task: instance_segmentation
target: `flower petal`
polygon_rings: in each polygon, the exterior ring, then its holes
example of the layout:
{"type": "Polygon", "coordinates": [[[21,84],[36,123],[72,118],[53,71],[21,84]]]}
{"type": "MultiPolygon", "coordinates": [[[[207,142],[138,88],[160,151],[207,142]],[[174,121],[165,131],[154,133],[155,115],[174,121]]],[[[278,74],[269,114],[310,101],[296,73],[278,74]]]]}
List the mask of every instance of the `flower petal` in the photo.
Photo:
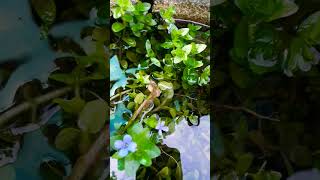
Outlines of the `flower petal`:
{"type": "Polygon", "coordinates": [[[123,138],[123,142],[128,144],[132,142],[132,137],[130,135],[126,134],[123,138]]]}
{"type": "Polygon", "coordinates": [[[159,121],[159,123],[156,125],[155,129],[159,130],[161,126],[159,121]]]}
{"type": "Polygon", "coordinates": [[[162,136],[162,130],[159,130],[158,133],[161,138],[162,136]]]}
{"type": "Polygon", "coordinates": [[[118,150],[124,148],[125,145],[124,145],[123,141],[119,140],[116,140],[114,144],[115,148],[118,150]]]}
{"type": "Polygon", "coordinates": [[[162,127],[165,126],[165,121],[161,121],[161,125],[162,127]]]}
{"type": "Polygon", "coordinates": [[[121,157],[124,157],[128,155],[128,150],[129,149],[125,148],[120,150],[118,155],[121,157]]]}
{"type": "Polygon", "coordinates": [[[166,132],[170,131],[168,130],[170,129],[166,126],[162,127],[162,130],[166,132]]]}
{"type": "Polygon", "coordinates": [[[131,142],[128,147],[128,149],[127,147],[128,151],[133,152],[135,152],[137,147],[137,144],[135,142],[131,142]]]}

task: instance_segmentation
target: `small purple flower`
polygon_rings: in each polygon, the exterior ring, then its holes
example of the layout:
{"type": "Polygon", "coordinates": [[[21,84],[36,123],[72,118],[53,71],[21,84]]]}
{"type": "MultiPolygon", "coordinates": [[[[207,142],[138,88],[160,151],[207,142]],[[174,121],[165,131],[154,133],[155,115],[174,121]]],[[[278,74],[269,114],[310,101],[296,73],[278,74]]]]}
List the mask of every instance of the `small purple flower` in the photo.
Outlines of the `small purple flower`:
{"type": "Polygon", "coordinates": [[[120,157],[124,157],[128,155],[129,152],[135,152],[137,147],[137,144],[136,143],[132,141],[132,137],[130,135],[126,134],[123,138],[123,140],[116,140],[114,144],[115,148],[120,151],[118,152],[120,153],[118,153],[120,157]]]}
{"type": "Polygon", "coordinates": [[[166,125],[165,127],[165,121],[159,121],[155,129],[159,130],[158,131],[159,136],[162,137],[162,131],[167,132],[169,131],[169,129],[166,125]]]}

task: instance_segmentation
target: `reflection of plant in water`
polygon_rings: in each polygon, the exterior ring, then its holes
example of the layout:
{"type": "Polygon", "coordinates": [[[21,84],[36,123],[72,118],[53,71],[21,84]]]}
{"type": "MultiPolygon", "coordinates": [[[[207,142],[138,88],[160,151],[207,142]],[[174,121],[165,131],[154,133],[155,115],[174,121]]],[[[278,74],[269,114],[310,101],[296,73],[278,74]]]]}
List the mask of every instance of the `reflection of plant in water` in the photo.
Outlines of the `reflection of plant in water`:
{"type": "Polygon", "coordinates": [[[309,1],[297,0],[293,1],[283,0],[266,1],[262,0],[240,0],[230,1],[222,0],[216,2],[217,6],[212,7],[214,27],[214,40],[219,55],[216,59],[213,88],[215,124],[213,146],[213,173],[221,179],[252,179],[256,180],[269,179],[277,180],[286,178],[292,175],[297,171],[314,168],[319,169],[320,157],[316,155],[319,150],[319,141],[313,140],[319,138],[319,121],[314,117],[319,117],[319,81],[320,77],[319,68],[320,53],[319,49],[320,39],[320,22],[319,1],[309,1]]]}
{"type": "MultiPolygon", "coordinates": [[[[97,1],[93,3],[86,1],[68,4],[77,6],[77,10],[55,8],[55,3],[60,3],[52,0],[45,3],[35,0],[31,0],[32,7],[36,14],[36,20],[40,17],[43,35],[49,39],[40,41],[36,40],[38,46],[32,46],[33,50],[32,54],[41,54],[37,57],[32,56],[26,63],[19,66],[17,70],[8,75],[9,80],[0,91],[1,95],[7,95],[1,102],[1,108],[5,108],[14,103],[13,98],[17,89],[16,99],[19,104],[0,114],[1,134],[0,148],[8,146],[15,142],[19,142],[22,137],[24,141],[20,152],[16,151],[17,160],[12,160],[16,179],[26,178],[33,179],[56,179],[67,175],[71,179],[80,179],[84,177],[91,179],[99,178],[106,167],[101,157],[101,153],[106,145],[106,131],[105,124],[107,116],[107,104],[105,100],[105,82],[108,77],[106,72],[107,64],[105,43],[108,39],[108,31],[104,26],[106,21],[105,16],[101,11],[105,11],[105,1],[97,1]],[[58,104],[61,109],[58,113],[58,123],[48,123],[39,119],[39,114],[45,113],[47,117],[53,116],[46,113],[50,108],[41,108],[41,106],[58,104]],[[80,21],[63,23],[52,27],[56,19],[75,18],[80,14],[88,16],[90,12],[94,15],[90,21],[80,21]],[[38,78],[47,86],[34,86],[32,79],[38,78]],[[62,165],[72,166],[71,172],[62,169],[62,165]],[[57,57],[59,53],[59,58],[55,60],[56,66],[52,60],[57,57]],[[52,47],[47,46],[49,41],[51,43],[52,47]],[[95,6],[98,10],[91,11],[95,6]],[[26,132],[26,136],[20,136],[26,132]],[[43,92],[47,94],[38,95],[43,92]],[[92,171],[88,171],[92,166],[92,171]],[[56,53],[50,48],[55,49],[56,53]]],[[[6,166],[0,169],[1,174],[13,171],[6,166]]],[[[36,37],[30,36],[35,39],[39,39],[40,34],[37,29],[36,37]]],[[[8,54],[8,59],[17,58],[12,54],[8,54]]],[[[3,156],[11,156],[2,152],[1,161],[3,156]]],[[[23,53],[30,53],[26,47],[23,53]]],[[[29,17],[21,17],[21,22],[29,17]]],[[[28,48],[27,43],[22,44],[28,48]]]]}
{"type": "Polygon", "coordinates": [[[190,24],[183,28],[178,28],[173,17],[175,11],[174,7],[163,9],[157,14],[148,13],[151,7],[149,3],[138,2],[133,5],[130,0],[118,0],[111,10],[112,14],[111,27],[113,35],[111,40],[110,49],[114,55],[110,60],[110,78],[112,82],[110,94],[110,100],[113,105],[111,109],[110,133],[111,157],[117,160],[118,170],[123,171],[129,176],[136,176],[139,180],[148,177],[169,178],[174,176],[178,179],[182,178],[177,154],[167,154],[168,148],[159,148],[162,139],[174,132],[176,124],[182,121],[186,121],[197,126],[199,116],[208,114],[208,107],[205,101],[207,97],[210,69],[208,56],[210,48],[207,48],[209,33],[201,30],[201,26],[190,24]],[[124,156],[116,145],[124,138],[124,133],[132,136],[132,142],[136,143],[136,149],[124,156]],[[173,162],[173,166],[162,162],[164,157],[173,162]],[[158,163],[152,163],[156,157],[158,163]]]}

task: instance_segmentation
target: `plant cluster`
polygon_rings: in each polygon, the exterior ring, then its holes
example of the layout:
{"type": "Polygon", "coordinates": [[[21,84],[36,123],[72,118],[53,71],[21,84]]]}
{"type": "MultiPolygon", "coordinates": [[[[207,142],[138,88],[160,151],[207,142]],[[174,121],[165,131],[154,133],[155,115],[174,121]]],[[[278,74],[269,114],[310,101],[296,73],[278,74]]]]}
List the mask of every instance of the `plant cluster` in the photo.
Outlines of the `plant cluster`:
{"type": "Polygon", "coordinates": [[[318,61],[319,61],[320,29],[319,2],[276,0],[269,1],[255,0],[236,0],[234,1],[216,1],[216,6],[212,7],[213,17],[213,32],[215,54],[215,71],[213,75],[212,91],[214,95],[213,112],[215,116],[213,148],[214,154],[212,158],[213,164],[212,173],[219,179],[280,179],[295,175],[297,171],[314,168],[319,169],[319,142],[314,140],[319,137],[316,128],[318,124],[314,117],[318,117],[319,80],[320,76],[318,61]]]}
{"type": "MultiPolygon", "coordinates": [[[[140,166],[148,167],[152,165],[152,160],[159,156],[161,152],[157,144],[167,135],[173,133],[175,124],[187,120],[192,124],[197,124],[199,116],[208,114],[208,107],[205,102],[208,91],[208,85],[210,81],[209,48],[207,48],[209,33],[201,30],[201,26],[190,24],[185,27],[179,28],[173,17],[175,11],[174,7],[163,9],[158,13],[149,13],[151,4],[138,1],[135,5],[129,0],[117,0],[115,6],[111,9],[112,13],[111,26],[112,32],[110,48],[113,54],[110,60],[110,79],[112,83],[110,89],[110,100],[113,105],[111,109],[110,129],[111,141],[110,139],[112,157],[118,160],[118,170],[124,170],[128,176],[135,176],[140,166]],[[125,146],[127,139],[131,142],[125,146]]],[[[157,177],[162,177],[159,172],[157,177]]]]}

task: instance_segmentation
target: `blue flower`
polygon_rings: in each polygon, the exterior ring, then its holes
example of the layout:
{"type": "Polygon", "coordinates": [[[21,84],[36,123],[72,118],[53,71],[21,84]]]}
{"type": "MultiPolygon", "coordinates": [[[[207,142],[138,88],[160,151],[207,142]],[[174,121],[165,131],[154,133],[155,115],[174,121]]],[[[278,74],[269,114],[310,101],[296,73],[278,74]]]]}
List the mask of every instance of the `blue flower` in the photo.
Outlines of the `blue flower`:
{"type": "Polygon", "coordinates": [[[119,151],[118,155],[121,157],[123,157],[127,156],[129,152],[135,152],[137,147],[137,144],[136,143],[132,141],[132,137],[130,135],[126,134],[123,138],[123,140],[116,140],[114,145],[117,150],[119,151]]]}
{"type": "Polygon", "coordinates": [[[169,131],[169,129],[166,125],[165,127],[165,121],[159,121],[155,129],[159,130],[158,131],[159,136],[162,137],[162,131],[167,132],[169,131]]]}

